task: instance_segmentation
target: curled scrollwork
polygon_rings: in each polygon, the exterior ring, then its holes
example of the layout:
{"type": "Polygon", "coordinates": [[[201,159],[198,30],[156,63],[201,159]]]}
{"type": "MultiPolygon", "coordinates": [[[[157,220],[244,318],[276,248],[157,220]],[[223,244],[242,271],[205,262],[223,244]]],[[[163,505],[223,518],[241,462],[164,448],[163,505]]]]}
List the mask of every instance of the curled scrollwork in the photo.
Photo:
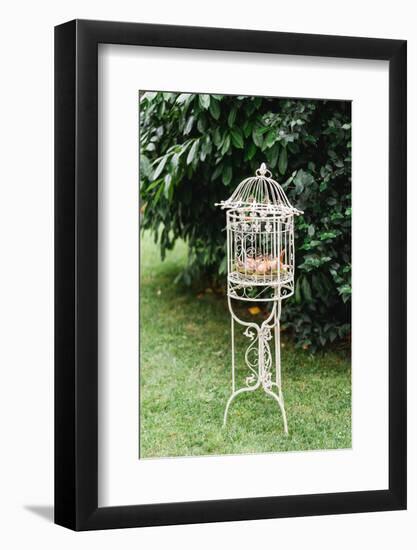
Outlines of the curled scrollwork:
{"type": "Polygon", "coordinates": [[[269,343],[272,338],[271,325],[264,324],[256,330],[252,327],[247,327],[243,334],[251,340],[251,341],[245,352],[245,362],[251,373],[246,377],[245,382],[247,387],[251,387],[259,383],[265,388],[270,389],[272,386],[272,355],[269,343]],[[261,365],[259,365],[259,358],[262,357],[261,365]]]}
{"type": "Polygon", "coordinates": [[[258,332],[251,327],[246,327],[248,328],[244,331],[244,335],[249,338],[251,342],[246,350],[245,355],[245,360],[246,364],[251,372],[249,376],[246,377],[245,382],[248,387],[250,387],[256,384],[258,379],[258,363],[259,359],[258,352],[258,341],[259,337],[258,332]]]}

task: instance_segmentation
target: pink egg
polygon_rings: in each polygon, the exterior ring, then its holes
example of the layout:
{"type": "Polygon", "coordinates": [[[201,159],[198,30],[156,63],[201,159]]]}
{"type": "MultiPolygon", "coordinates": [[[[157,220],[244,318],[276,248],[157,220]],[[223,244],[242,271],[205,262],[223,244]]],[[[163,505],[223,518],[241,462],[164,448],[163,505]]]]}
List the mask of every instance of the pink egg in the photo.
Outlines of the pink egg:
{"type": "Polygon", "coordinates": [[[255,271],[256,267],[256,261],[252,258],[247,258],[246,262],[245,263],[245,267],[248,271],[252,272],[255,271]]]}
{"type": "Polygon", "coordinates": [[[259,262],[256,268],[256,272],[259,274],[264,274],[268,272],[269,268],[269,262],[267,261],[263,261],[259,262]]]}

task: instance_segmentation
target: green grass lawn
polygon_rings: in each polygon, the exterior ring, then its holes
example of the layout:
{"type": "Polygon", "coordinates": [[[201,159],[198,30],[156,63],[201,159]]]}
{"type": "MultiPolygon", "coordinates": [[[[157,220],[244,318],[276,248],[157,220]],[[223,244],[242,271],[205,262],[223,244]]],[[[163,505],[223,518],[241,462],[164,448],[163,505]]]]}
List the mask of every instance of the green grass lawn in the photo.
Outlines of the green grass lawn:
{"type": "MultiPolygon", "coordinates": [[[[288,437],[284,433],[281,414],[275,401],[260,389],[238,396],[230,406],[227,426],[222,428],[224,408],[231,391],[230,318],[225,296],[204,287],[188,289],[174,284],[175,277],[186,260],[186,246],[181,241],[162,263],[158,248],[149,236],[141,236],[140,341],[140,458],[252,453],[345,448],[351,447],[351,381],[350,360],[343,352],[330,351],[313,354],[296,348],[284,337],[282,344],[282,377],[289,432],[288,437]]],[[[250,341],[241,334],[235,341],[240,351],[237,356],[238,380],[241,386],[247,373],[243,362],[243,351],[250,341]]]]}

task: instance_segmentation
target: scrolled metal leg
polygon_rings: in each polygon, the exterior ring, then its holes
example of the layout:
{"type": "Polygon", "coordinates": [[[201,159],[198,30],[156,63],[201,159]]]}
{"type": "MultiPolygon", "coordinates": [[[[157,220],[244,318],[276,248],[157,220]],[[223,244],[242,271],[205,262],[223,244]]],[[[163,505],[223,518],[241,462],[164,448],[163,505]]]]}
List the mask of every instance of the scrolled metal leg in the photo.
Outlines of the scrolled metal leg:
{"type": "Polygon", "coordinates": [[[223,427],[225,427],[226,426],[228,411],[231,404],[235,397],[236,397],[240,394],[246,392],[254,391],[259,387],[260,383],[259,381],[258,383],[251,387],[245,387],[233,392],[229,398],[227,402],[224,414],[223,423],[223,427]]]}
{"type": "Polygon", "coordinates": [[[232,393],[227,402],[223,419],[223,428],[226,424],[229,408],[233,400],[240,394],[253,391],[262,386],[266,394],[274,398],[277,402],[282,415],[285,434],[288,435],[288,428],[283,396],[281,391],[280,352],[280,340],[279,325],[280,321],[281,305],[280,301],[275,303],[272,311],[266,320],[260,325],[255,324],[242,321],[236,316],[231,305],[229,297],[229,307],[232,317],[231,331],[232,333],[232,393]],[[251,341],[246,350],[245,355],[245,363],[251,373],[246,378],[246,387],[235,390],[235,383],[234,321],[246,327],[244,333],[251,341]],[[269,342],[272,340],[272,335],[275,335],[275,359],[276,381],[272,381],[273,359],[269,342]],[[278,395],[272,389],[273,385],[277,388],[278,395]]]}

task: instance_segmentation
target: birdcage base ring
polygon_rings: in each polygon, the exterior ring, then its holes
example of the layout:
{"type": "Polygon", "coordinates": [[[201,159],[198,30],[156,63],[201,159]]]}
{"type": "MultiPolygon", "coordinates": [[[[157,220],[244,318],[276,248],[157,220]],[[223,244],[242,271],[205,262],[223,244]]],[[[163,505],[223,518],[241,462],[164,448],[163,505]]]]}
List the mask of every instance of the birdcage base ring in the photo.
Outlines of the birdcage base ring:
{"type": "Polygon", "coordinates": [[[256,286],[271,286],[278,287],[289,283],[293,281],[293,276],[292,272],[281,273],[281,276],[279,277],[275,274],[267,274],[263,275],[249,274],[242,273],[238,271],[234,271],[228,274],[228,280],[236,284],[256,286]]]}
{"type": "Polygon", "coordinates": [[[266,302],[271,303],[281,301],[286,299],[293,295],[294,291],[293,281],[289,281],[285,284],[281,283],[280,285],[254,285],[248,282],[244,283],[241,282],[237,283],[229,278],[227,291],[228,297],[234,300],[246,302],[266,302]]]}

